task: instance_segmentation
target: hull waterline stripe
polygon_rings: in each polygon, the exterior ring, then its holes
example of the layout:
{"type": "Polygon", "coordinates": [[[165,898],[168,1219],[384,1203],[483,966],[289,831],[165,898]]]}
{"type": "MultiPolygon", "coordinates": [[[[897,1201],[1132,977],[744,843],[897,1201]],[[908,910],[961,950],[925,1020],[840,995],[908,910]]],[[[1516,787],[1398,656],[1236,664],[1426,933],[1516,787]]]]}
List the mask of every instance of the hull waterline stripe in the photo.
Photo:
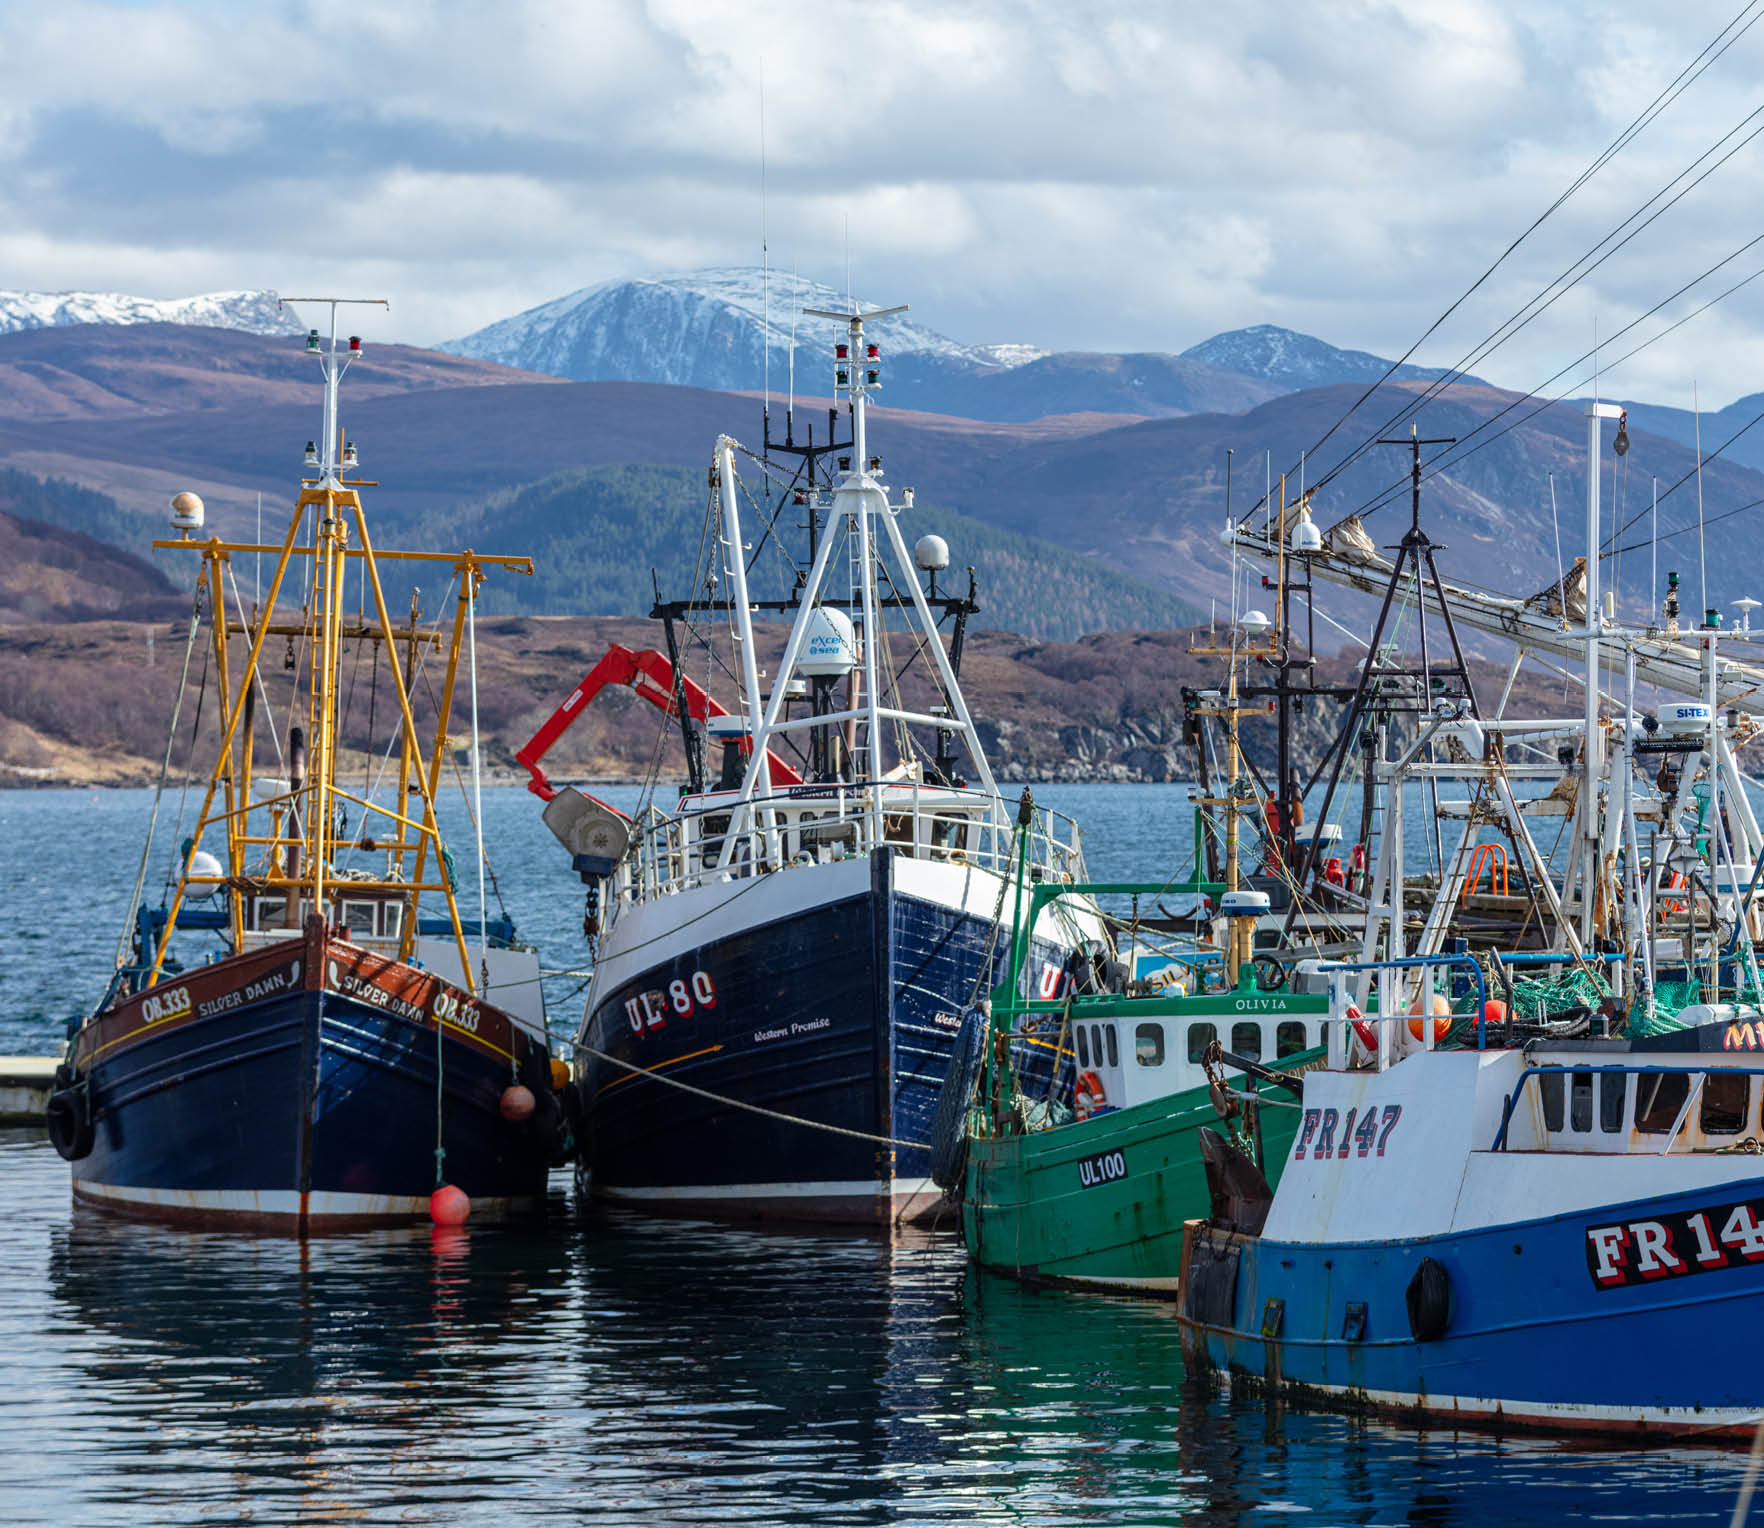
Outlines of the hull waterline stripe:
{"type": "Polygon", "coordinates": [[[924,1150],[928,1143],[883,1136],[795,1116],[706,1090],[614,1056],[578,1040],[577,1049],[633,1074],[641,1074],[663,1084],[730,1108],[739,1109],[781,1122],[793,1124],[821,1132],[891,1147],[918,1150],[924,1150]]]}

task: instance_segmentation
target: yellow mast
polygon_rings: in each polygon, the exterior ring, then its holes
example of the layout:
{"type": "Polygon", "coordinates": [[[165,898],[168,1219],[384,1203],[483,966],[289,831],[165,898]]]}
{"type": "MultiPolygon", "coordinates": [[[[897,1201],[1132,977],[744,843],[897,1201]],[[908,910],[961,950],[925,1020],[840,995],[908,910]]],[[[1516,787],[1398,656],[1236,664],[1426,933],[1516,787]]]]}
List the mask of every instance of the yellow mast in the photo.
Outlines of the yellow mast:
{"type": "MultiPolygon", "coordinates": [[[[244,947],[244,893],[280,889],[291,901],[303,894],[310,909],[329,920],[339,850],[335,811],[342,800],[360,807],[397,824],[383,875],[349,877],[350,892],[393,894],[405,900],[398,955],[410,958],[417,930],[420,894],[438,890],[445,899],[467,989],[477,989],[456,900],[446,871],[435,801],[469,599],[490,566],[531,574],[532,563],[523,557],[389,551],[375,555],[358,489],[373,484],[338,477],[331,453],[337,382],[349,359],[338,365],[334,303],[331,351],[323,354],[313,330],[307,348],[320,355],[326,377],[325,460],[309,448],[308,462],[321,468],[318,478],[306,479],[280,546],[181,539],[154,542],[155,547],[201,550],[211,598],[216,666],[225,725],[191,841],[151,963],[148,984],[158,982],[188,887],[219,884],[228,890],[233,948],[244,947]],[[277,599],[295,557],[311,558],[310,605],[304,629],[312,635],[306,709],[310,766],[299,790],[255,804],[249,794],[253,724],[243,726],[245,758],[235,765],[235,748],[259,675],[264,644],[271,633],[296,630],[273,621],[277,599]],[[382,643],[398,697],[400,722],[399,798],[394,809],[355,795],[335,783],[339,751],[338,680],[344,635],[382,643]],[[406,664],[400,664],[397,637],[378,568],[381,560],[449,563],[462,581],[431,756],[425,756],[410,702],[418,639],[414,594],[406,664]],[[277,556],[272,581],[252,627],[228,621],[224,600],[224,571],[232,553],[266,551],[277,556]],[[359,557],[376,606],[374,628],[363,621],[346,633],[344,622],[345,571],[359,557]],[[229,840],[222,876],[191,875],[188,866],[206,831],[223,823],[229,840]],[[298,813],[301,863],[291,875],[275,857],[283,812],[298,813]],[[230,685],[227,642],[233,630],[251,636],[238,688],[230,685]],[[252,846],[262,846],[267,858],[261,873],[248,872],[245,855],[252,846]],[[420,822],[409,816],[406,793],[413,783],[422,803],[420,822]],[[438,873],[434,882],[423,879],[431,845],[438,873]],[[251,829],[252,812],[264,811],[268,826],[258,833],[251,829]],[[297,544],[311,510],[312,544],[297,544]],[[414,851],[417,865],[408,875],[407,857],[414,851]]],[[[354,446],[343,446],[341,463],[353,466],[354,446]]],[[[349,358],[359,353],[359,340],[351,340],[349,358]]]]}

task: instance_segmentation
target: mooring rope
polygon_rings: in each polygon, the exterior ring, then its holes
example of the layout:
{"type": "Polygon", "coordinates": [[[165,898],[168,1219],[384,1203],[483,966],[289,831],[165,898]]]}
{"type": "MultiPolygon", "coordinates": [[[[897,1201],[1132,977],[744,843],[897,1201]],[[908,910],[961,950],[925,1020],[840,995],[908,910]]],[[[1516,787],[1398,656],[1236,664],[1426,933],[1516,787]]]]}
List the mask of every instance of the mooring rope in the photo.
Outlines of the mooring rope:
{"type": "Polygon", "coordinates": [[[757,1114],[770,1119],[861,1141],[894,1147],[921,1150],[928,1149],[928,1143],[883,1136],[795,1116],[706,1090],[625,1060],[578,1041],[576,1049],[625,1070],[719,1104],[757,1114]]]}

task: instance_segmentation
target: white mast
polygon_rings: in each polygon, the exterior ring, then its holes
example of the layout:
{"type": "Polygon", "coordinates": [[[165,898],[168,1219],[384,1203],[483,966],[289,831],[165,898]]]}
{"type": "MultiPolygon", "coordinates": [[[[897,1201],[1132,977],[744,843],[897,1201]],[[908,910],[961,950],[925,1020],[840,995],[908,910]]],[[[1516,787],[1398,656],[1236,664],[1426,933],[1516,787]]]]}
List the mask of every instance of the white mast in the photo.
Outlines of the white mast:
{"type": "MultiPolygon", "coordinates": [[[[867,392],[879,385],[879,351],[864,340],[864,323],[907,311],[905,305],[867,313],[802,310],[809,316],[830,318],[846,326],[847,338],[836,347],[836,392],[847,392],[852,404],[854,457],[833,492],[833,509],[800,598],[800,610],[777,668],[720,861],[725,868],[731,861],[737,840],[754,828],[754,800],[770,796],[770,780],[764,762],[774,735],[859,720],[866,725],[871,828],[876,843],[882,840],[881,740],[884,723],[895,722],[960,732],[982,789],[990,799],[994,818],[1002,824],[1005,816],[992,774],[885,489],[878,479],[880,464],[867,451],[867,392]],[[789,684],[806,644],[810,624],[824,591],[840,518],[845,520],[859,552],[855,594],[863,624],[865,693],[860,707],[848,711],[784,719],[789,684]],[[890,575],[894,587],[910,593],[914,612],[949,704],[950,715],[935,716],[883,704],[878,645],[886,639],[874,564],[890,554],[899,565],[890,575]]],[[[733,493],[732,441],[719,442],[719,464],[726,523],[733,493]]],[[[752,654],[744,592],[736,591],[737,629],[744,642],[744,676],[752,654]]],[[[757,694],[757,677],[748,686],[757,694]]]]}

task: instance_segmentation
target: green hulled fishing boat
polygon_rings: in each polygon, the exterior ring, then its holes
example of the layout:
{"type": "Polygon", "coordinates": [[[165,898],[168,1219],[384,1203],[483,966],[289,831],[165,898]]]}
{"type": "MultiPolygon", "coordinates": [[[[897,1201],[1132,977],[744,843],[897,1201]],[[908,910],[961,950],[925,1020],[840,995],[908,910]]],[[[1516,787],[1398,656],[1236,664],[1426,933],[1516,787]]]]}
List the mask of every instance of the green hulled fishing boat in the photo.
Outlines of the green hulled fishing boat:
{"type": "Polygon", "coordinates": [[[1022,1278],[1168,1293],[1175,1289],[1183,1223],[1213,1208],[1197,1131],[1214,1130],[1230,1154],[1264,1174],[1278,1175],[1303,1113],[1297,1106],[1303,1070],[1320,1062],[1328,997],[1258,990],[1246,964],[1233,991],[1186,998],[1120,995],[1072,996],[1067,1002],[995,1001],[969,1126],[961,1212],[969,1255],[981,1266],[1022,1278]],[[1069,1076],[1082,1118],[1066,1114],[1057,1097],[1036,1097],[1012,1059],[1043,1015],[1051,1015],[1060,1032],[1054,1088],[1069,1076]]]}
{"type": "Polygon", "coordinates": [[[1027,935],[1042,907],[1061,895],[1158,899],[1171,885],[1030,883],[1020,862],[1016,872],[1017,907],[1007,972],[984,1017],[972,1014],[945,1095],[969,1101],[960,1149],[946,1156],[943,1178],[961,1184],[963,1232],[970,1255],[980,1266],[1022,1278],[1171,1294],[1176,1288],[1183,1222],[1221,1210],[1209,1185],[1208,1157],[1226,1195],[1241,1187],[1246,1215],[1270,1198],[1265,1174],[1283,1166],[1301,1118],[1302,1073],[1323,1058],[1328,996],[1291,991],[1283,962],[1255,956],[1255,927],[1270,905],[1266,894],[1238,886],[1236,686],[1219,708],[1229,725],[1231,775],[1217,806],[1225,814],[1226,880],[1207,886],[1197,878],[1183,889],[1217,895],[1226,926],[1223,969],[1233,980],[1226,990],[1188,994],[1179,987],[1137,980],[1127,971],[1060,992],[1029,991],[1027,935]]]}

